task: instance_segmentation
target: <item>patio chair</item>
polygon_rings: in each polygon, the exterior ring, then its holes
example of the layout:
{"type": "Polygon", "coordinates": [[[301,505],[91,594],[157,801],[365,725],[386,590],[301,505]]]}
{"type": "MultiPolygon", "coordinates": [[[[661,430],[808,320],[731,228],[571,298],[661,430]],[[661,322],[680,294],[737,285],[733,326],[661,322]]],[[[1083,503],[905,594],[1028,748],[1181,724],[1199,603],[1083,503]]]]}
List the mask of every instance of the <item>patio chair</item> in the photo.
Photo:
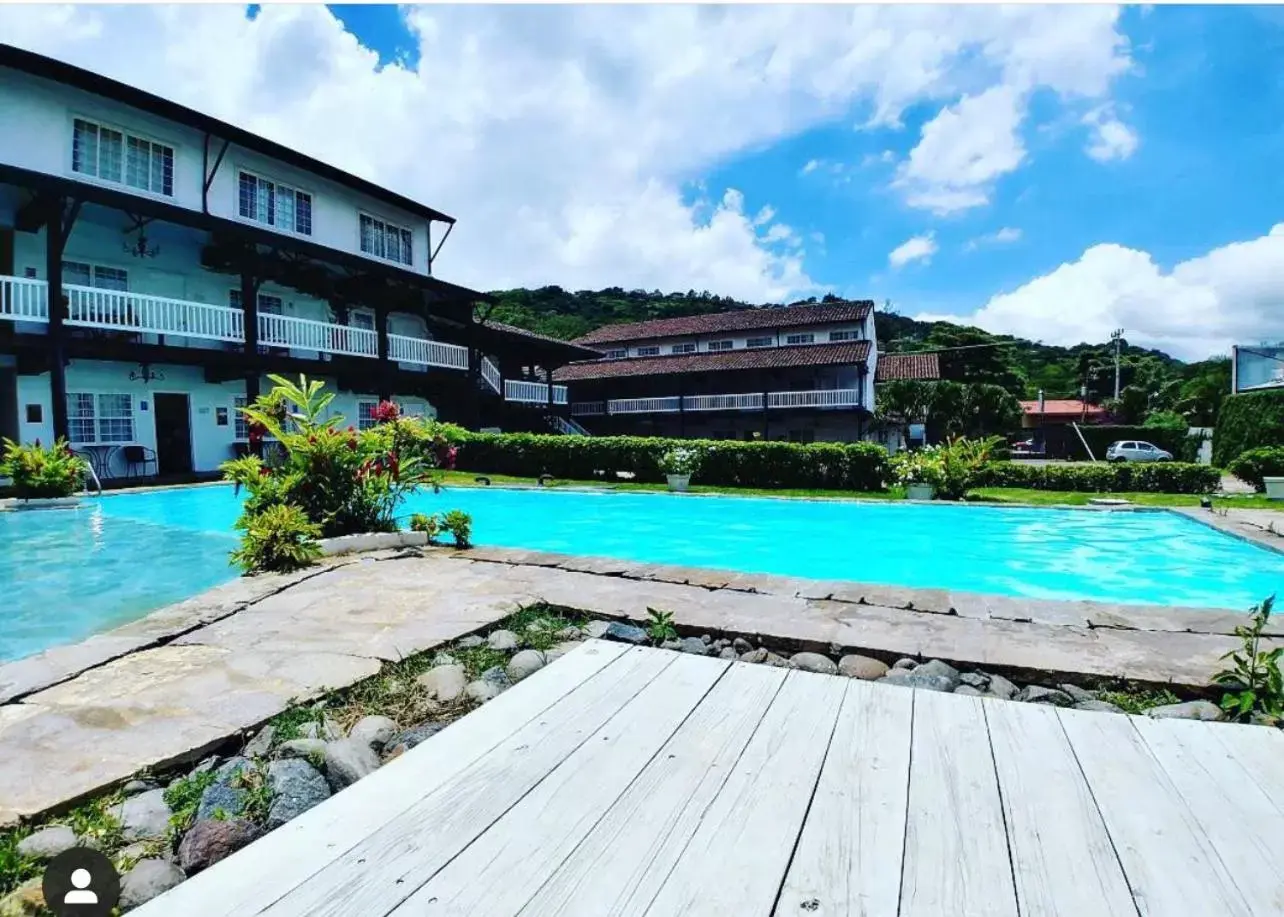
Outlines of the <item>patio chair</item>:
{"type": "Polygon", "coordinates": [[[122,461],[125,463],[128,477],[135,477],[135,469],[141,466],[142,476],[146,476],[149,464],[155,468],[155,474],[159,473],[158,459],[155,451],[147,447],[139,445],[125,445],[121,451],[122,461]]]}

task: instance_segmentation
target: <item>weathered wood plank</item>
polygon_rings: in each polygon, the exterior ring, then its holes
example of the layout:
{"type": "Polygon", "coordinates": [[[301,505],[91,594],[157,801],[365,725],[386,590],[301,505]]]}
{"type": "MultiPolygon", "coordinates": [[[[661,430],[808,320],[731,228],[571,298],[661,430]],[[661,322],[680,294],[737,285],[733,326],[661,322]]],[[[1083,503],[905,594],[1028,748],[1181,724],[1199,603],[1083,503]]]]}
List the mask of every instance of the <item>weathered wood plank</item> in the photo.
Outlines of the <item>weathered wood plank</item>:
{"type": "Polygon", "coordinates": [[[621,644],[591,640],[523,681],[519,689],[506,692],[419,746],[388,763],[367,778],[131,913],[140,917],[171,917],[177,913],[207,917],[242,917],[263,904],[283,896],[400,813],[473,766],[476,761],[565,698],[575,694],[588,697],[630,675],[639,663],[642,650],[628,650],[621,644]]]}
{"type": "Polygon", "coordinates": [[[819,783],[775,912],[778,917],[896,917],[900,894],[914,699],[919,692],[852,681],[846,693],[819,783]]]}
{"type": "Polygon", "coordinates": [[[736,663],[667,744],[521,910],[522,917],[638,917],[645,911],[660,884],[673,868],[707,808],[722,787],[786,678],[786,669],[736,663]]]}
{"type": "Polygon", "coordinates": [[[765,917],[770,913],[785,874],[828,748],[842,699],[849,682],[830,676],[791,671],[757,730],[646,913],[650,917],[765,917]]]}
{"type": "Polygon", "coordinates": [[[1121,862],[1140,913],[1145,917],[1247,917],[1251,912],[1203,830],[1133,724],[1137,718],[1084,711],[1059,710],[1059,716],[1084,773],[1121,862]]]}
{"type": "Polygon", "coordinates": [[[981,702],[976,698],[919,691],[915,699],[913,737],[900,916],[905,917],[939,917],[944,914],[965,914],[969,917],[1018,917],[1017,904],[996,774],[981,702]]]}
{"type": "Polygon", "coordinates": [[[1248,776],[1270,800],[1279,812],[1284,813],[1284,757],[1284,734],[1280,730],[1249,726],[1228,725],[1210,733],[1240,764],[1248,776]]]}
{"type": "Polygon", "coordinates": [[[1137,909],[1105,826],[1054,707],[986,699],[982,702],[988,725],[1003,805],[1018,903],[1022,917],[1137,917],[1137,909]]]}
{"type": "Polygon", "coordinates": [[[396,908],[394,914],[430,913],[447,917],[507,917],[518,912],[548,875],[563,861],[668,741],[728,669],[730,663],[682,653],[670,666],[481,836],[396,908]]]}
{"type": "Polygon", "coordinates": [[[1157,720],[1138,717],[1133,723],[1201,826],[1220,859],[1254,914],[1284,914],[1284,868],[1277,845],[1284,836],[1284,818],[1271,800],[1215,735],[1218,731],[1250,730],[1260,731],[1263,744],[1267,742],[1266,729],[1174,720],[1157,720]]]}

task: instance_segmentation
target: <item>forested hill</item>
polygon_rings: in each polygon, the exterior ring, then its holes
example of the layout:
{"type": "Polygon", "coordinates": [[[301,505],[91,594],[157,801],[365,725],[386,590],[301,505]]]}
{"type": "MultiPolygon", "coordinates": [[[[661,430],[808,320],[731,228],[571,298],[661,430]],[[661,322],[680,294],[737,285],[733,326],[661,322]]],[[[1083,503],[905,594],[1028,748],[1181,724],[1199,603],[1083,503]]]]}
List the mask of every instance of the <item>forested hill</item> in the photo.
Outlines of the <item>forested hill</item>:
{"type": "MultiPolygon", "coordinates": [[[[1078,397],[1081,386],[1086,386],[1090,401],[1102,402],[1114,394],[1113,349],[1109,342],[1087,343],[1069,347],[1047,345],[947,322],[921,322],[880,306],[876,312],[876,329],[881,350],[892,352],[963,347],[945,352],[942,362],[945,377],[996,382],[1021,398],[1034,398],[1041,388],[1048,398],[1078,397]],[[978,344],[1003,344],[999,347],[974,347],[978,344]]],[[[572,339],[603,325],[719,312],[754,307],[747,303],[705,292],[667,293],[617,288],[572,292],[555,287],[495,291],[498,302],[490,316],[496,320],[562,339],[572,339]]],[[[1157,411],[1177,410],[1195,424],[1211,424],[1224,393],[1230,389],[1228,358],[1187,364],[1161,352],[1127,345],[1123,349],[1120,404],[1113,406],[1121,419],[1134,423],[1157,411]]],[[[827,296],[799,301],[794,306],[837,299],[827,296]]]]}

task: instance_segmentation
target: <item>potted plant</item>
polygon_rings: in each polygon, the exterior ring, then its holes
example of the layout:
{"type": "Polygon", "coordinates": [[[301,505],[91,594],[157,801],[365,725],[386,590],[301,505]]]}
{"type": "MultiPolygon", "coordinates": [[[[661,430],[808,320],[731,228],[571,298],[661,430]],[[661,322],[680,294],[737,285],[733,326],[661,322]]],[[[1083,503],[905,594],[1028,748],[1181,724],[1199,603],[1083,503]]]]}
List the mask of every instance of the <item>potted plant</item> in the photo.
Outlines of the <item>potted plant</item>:
{"type": "Polygon", "coordinates": [[[0,461],[0,476],[10,478],[20,506],[64,506],[78,504],[77,491],[81,489],[88,466],[84,460],[75,454],[64,440],[58,440],[50,447],[43,447],[38,439],[31,445],[24,445],[5,439],[3,457],[0,461]]]}
{"type": "Polygon", "coordinates": [[[893,473],[895,480],[906,487],[908,500],[932,500],[942,477],[942,462],[938,451],[934,446],[922,449],[900,452],[892,458],[893,473]]]}
{"type": "Polygon", "coordinates": [[[667,450],[660,459],[660,468],[666,475],[668,486],[671,491],[684,492],[688,490],[691,477],[698,471],[701,456],[698,449],[681,447],[667,450]]]}

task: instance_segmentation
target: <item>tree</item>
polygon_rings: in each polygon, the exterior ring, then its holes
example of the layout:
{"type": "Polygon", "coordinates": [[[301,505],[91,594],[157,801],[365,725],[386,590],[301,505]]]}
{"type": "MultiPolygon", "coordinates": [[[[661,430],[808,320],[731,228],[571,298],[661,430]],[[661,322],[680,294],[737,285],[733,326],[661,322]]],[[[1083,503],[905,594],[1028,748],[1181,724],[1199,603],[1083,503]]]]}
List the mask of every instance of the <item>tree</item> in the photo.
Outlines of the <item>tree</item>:
{"type": "Polygon", "coordinates": [[[875,407],[875,417],[880,423],[897,428],[906,442],[909,438],[909,424],[925,422],[933,397],[933,383],[908,380],[894,380],[878,384],[876,388],[875,407]]]}
{"type": "Polygon", "coordinates": [[[997,385],[1014,394],[1025,392],[1026,379],[1014,364],[1014,348],[1010,341],[989,334],[979,329],[957,326],[942,322],[935,325],[926,340],[927,348],[941,350],[940,359],[942,378],[949,380],[972,383],[987,383],[997,385]]]}

